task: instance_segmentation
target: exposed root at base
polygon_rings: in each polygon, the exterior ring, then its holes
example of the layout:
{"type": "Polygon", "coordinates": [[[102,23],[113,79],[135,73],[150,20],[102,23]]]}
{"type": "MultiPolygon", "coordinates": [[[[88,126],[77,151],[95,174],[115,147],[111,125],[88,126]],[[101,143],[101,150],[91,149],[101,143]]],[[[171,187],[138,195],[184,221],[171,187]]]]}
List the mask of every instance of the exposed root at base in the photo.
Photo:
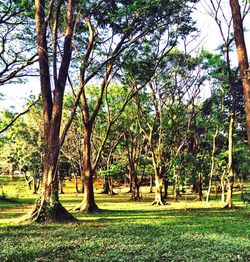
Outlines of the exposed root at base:
{"type": "Polygon", "coordinates": [[[202,197],[201,200],[199,196],[198,196],[192,201],[201,201],[201,202],[206,200],[202,197]]]}
{"type": "Polygon", "coordinates": [[[131,196],[130,201],[134,202],[142,200],[140,199],[142,198],[138,196],[136,197],[132,197],[131,196]]]}
{"type": "Polygon", "coordinates": [[[230,205],[228,203],[222,208],[225,209],[235,209],[236,207],[234,204],[230,205]]]}
{"type": "Polygon", "coordinates": [[[101,212],[101,208],[100,210],[99,208],[95,203],[91,205],[85,203],[87,202],[83,201],[83,202],[72,210],[82,212],[88,213],[97,212],[101,212]]]}
{"type": "Polygon", "coordinates": [[[109,192],[103,191],[96,194],[103,194],[110,195],[111,196],[116,195],[118,194],[113,191],[111,192],[107,191],[109,192]]]}
{"type": "Polygon", "coordinates": [[[20,218],[19,223],[24,222],[29,222],[46,223],[57,222],[61,223],[70,222],[74,222],[78,220],[72,215],[59,203],[57,203],[52,206],[43,204],[43,206],[41,207],[37,206],[27,214],[20,218]]]}
{"type": "Polygon", "coordinates": [[[155,200],[150,204],[152,205],[163,206],[168,204],[163,200],[155,200]]]}

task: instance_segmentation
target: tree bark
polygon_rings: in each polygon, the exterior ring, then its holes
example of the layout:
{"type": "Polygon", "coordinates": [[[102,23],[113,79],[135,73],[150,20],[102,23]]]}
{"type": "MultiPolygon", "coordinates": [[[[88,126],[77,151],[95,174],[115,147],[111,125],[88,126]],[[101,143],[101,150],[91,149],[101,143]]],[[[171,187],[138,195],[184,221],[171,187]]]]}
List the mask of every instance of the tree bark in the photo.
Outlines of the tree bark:
{"type": "Polygon", "coordinates": [[[154,176],[150,175],[150,182],[149,189],[149,193],[153,193],[153,177],[154,176]]]}
{"type": "Polygon", "coordinates": [[[105,177],[104,180],[103,185],[103,189],[102,194],[106,194],[113,195],[117,194],[113,191],[113,181],[111,177],[105,177]]]}
{"type": "Polygon", "coordinates": [[[137,175],[135,172],[135,170],[131,171],[131,180],[132,184],[131,193],[131,201],[136,201],[140,200],[140,196],[139,189],[140,187],[137,175]]]}
{"type": "Polygon", "coordinates": [[[177,202],[178,201],[178,197],[180,193],[179,190],[179,177],[176,173],[174,176],[175,177],[174,192],[174,201],[177,202]]]}
{"type": "Polygon", "coordinates": [[[226,172],[226,168],[225,168],[221,177],[221,188],[222,192],[221,193],[221,202],[224,203],[225,203],[225,180],[224,182],[226,172]]]}
{"type": "Polygon", "coordinates": [[[168,192],[169,182],[167,178],[166,179],[165,178],[163,182],[164,184],[164,194],[163,199],[167,199],[168,195],[168,192]]]}
{"type": "Polygon", "coordinates": [[[64,194],[63,187],[63,181],[64,183],[63,179],[61,179],[59,180],[60,188],[60,194],[64,194]]]}
{"type": "Polygon", "coordinates": [[[155,199],[152,203],[152,205],[165,205],[165,200],[164,202],[162,193],[163,185],[163,180],[159,175],[155,175],[155,199]]]}
{"type": "Polygon", "coordinates": [[[197,181],[198,187],[198,196],[196,200],[201,201],[203,201],[203,197],[202,182],[202,175],[203,174],[199,173],[198,178],[198,183],[197,181]]]}
{"type": "Polygon", "coordinates": [[[216,126],[216,128],[213,138],[213,145],[211,157],[211,167],[209,181],[209,183],[206,199],[207,204],[209,201],[211,191],[213,175],[214,175],[215,158],[216,143],[216,139],[218,135],[219,127],[218,123],[216,126]]]}
{"type": "Polygon", "coordinates": [[[229,137],[228,154],[228,174],[227,193],[227,200],[225,208],[234,208],[234,206],[232,198],[233,187],[234,181],[233,162],[233,139],[234,121],[234,115],[232,112],[230,115],[229,133],[229,137]]]}
{"type": "Polygon", "coordinates": [[[94,196],[93,181],[93,172],[91,164],[91,135],[92,127],[90,124],[89,126],[85,124],[84,129],[84,136],[83,155],[83,159],[84,179],[84,196],[83,200],[80,204],[80,205],[75,208],[75,210],[84,211],[86,212],[99,211],[99,209],[95,202],[94,196]]]}
{"type": "Polygon", "coordinates": [[[72,173],[72,174],[74,178],[75,188],[76,194],[80,193],[79,192],[78,185],[77,173],[72,173]]]}
{"type": "Polygon", "coordinates": [[[106,177],[104,177],[103,186],[103,190],[102,194],[109,194],[110,190],[108,178],[106,177]]]}
{"type": "MultiPolygon", "coordinates": [[[[60,130],[62,114],[63,100],[64,93],[71,56],[72,49],[71,48],[74,24],[74,0],[68,0],[67,25],[65,32],[65,37],[62,58],[60,67],[58,71],[58,77],[54,77],[54,84],[55,86],[53,99],[52,96],[52,92],[50,74],[49,58],[47,44],[47,29],[52,10],[54,6],[52,3],[48,9],[48,16],[45,12],[47,8],[44,0],[35,0],[35,11],[38,52],[40,75],[40,81],[42,97],[43,118],[44,132],[44,148],[43,173],[43,190],[37,201],[34,209],[28,215],[24,217],[24,220],[29,219],[37,222],[58,221],[72,221],[76,219],[63,207],[59,201],[58,192],[58,173],[57,168],[60,149],[60,130]]],[[[55,16],[55,23],[59,23],[58,22],[62,1],[57,2],[56,11],[59,16],[55,16]]]]}
{"type": "Polygon", "coordinates": [[[238,0],[230,0],[230,5],[232,13],[233,24],[234,30],[234,38],[236,45],[238,60],[239,67],[241,79],[242,80],[243,90],[244,105],[246,116],[246,123],[249,151],[250,149],[250,75],[248,59],[247,51],[244,36],[244,32],[242,20],[241,16],[240,7],[238,0]]]}

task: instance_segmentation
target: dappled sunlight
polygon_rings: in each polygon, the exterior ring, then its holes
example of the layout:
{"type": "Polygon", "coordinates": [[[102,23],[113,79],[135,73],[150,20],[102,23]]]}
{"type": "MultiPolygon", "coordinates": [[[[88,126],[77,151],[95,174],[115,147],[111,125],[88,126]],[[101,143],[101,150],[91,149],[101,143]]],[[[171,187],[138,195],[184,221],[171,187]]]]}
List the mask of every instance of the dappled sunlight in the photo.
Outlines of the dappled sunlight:
{"type": "Polygon", "coordinates": [[[118,194],[113,196],[95,193],[95,200],[101,212],[88,213],[71,211],[82,201],[83,194],[72,193],[72,188],[66,186],[65,193],[59,196],[63,205],[77,218],[77,222],[64,224],[56,223],[36,224],[29,222],[20,222],[21,217],[31,210],[37,197],[28,192],[22,197],[0,202],[0,237],[3,248],[0,258],[13,260],[34,261],[49,261],[53,260],[62,261],[86,261],[119,261],[118,257],[123,261],[215,261],[231,261],[229,256],[230,250],[234,250],[233,261],[239,260],[245,261],[249,257],[250,233],[250,222],[249,218],[250,206],[242,203],[238,195],[233,195],[237,208],[230,210],[223,209],[223,205],[218,199],[214,198],[208,203],[195,201],[196,195],[181,195],[178,202],[173,201],[173,197],[170,193],[166,206],[151,206],[154,197],[154,193],[143,192],[140,201],[130,201],[130,196],[126,189],[118,194]]]}
{"type": "MultiPolygon", "coordinates": [[[[20,224],[15,224],[17,220],[13,216],[17,217],[27,211],[31,205],[22,203],[13,208],[4,208],[0,210],[0,237],[4,247],[1,253],[7,258],[26,258],[46,261],[53,259],[63,262],[66,256],[68,260],[77,261],[120,261],[116,258],[127,258],[122,261],[167,261],[171,260],[184,261],[231,261],[228,254],[230,250],[234,250],[233,261],[240,260],[244,261],[249,255],[250,223],[249,218],[243,215],[250,211],[249,206],[244,206],[230,211],[222,209],[219,202],[213,201],[209,204],[189,201],[172,202],[168,205],[157,207],[151,205],[150,197],[146,201],[134,202],[128,201],[128,194],[112,196],[97,195],[97,202],[102,211],[89,214],[74,211],[73,215],[79,220],[74,223],[61,224],[57,223],[45,224],[34,224],[30,223],[20,224]]],[[[82,196],[69,195],[65,194],[61,197],[66,206],[72,206],[78,203],[82,196]]]]}

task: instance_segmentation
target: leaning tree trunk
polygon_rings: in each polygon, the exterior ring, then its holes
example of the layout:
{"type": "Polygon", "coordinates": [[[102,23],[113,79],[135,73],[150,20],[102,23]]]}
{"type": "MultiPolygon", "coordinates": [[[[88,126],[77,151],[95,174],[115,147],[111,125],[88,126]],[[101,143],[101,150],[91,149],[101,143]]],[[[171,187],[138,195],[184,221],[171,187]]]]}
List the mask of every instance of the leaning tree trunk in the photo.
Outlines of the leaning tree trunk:
{"type": "Polygon", "coordinates": [[[75,208],[75,210],[84,211],[86,212],[99,211],[99,209],[95,202],[94,196],[93,179],[93,172],[91,164],[91,133],[92,127],[91,125],[89,126],[85,126],[84,129],[84,138],[83,159],[84,179],[84,196],[83,200],[80,204],[80,205],[75,208]]]}

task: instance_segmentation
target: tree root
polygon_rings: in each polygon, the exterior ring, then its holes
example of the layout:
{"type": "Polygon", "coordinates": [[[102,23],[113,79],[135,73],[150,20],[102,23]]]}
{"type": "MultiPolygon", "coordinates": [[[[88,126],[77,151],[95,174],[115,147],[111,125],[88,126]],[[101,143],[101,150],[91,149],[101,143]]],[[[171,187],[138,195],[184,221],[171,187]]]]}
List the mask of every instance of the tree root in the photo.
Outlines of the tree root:
{"type": "Polygon", "coordinates": [[[18,222],[32,222],[43,223],[58,222],[62,223],[67,222],[73,222],[78,220],[72,215],[58,202],[51,205],[50,204],[45,202],[43,196],[37,200],[37,201],[35,206],[33,210],[32,210],[27,214],[20,218],[18,222]]]}
{"type": "Polygon", "coordinates": [[[150,204],[153,205],[161,206],[168,205],[166,204],[168,203],[163,200],[155,199],[157,200],[155,200],[150,204]]]}
{"type": "Polygon", "coordinates": [[[224,209],[233,209],[237,207],[233,204],[231,205],[230,206],[228,202],[223,208],[224,209]]]}
{"type": "Polygon", "coordinates": [[[141,199],[141,197],[139,196],[135,196],[137,197],[132,197],[131,196],[130,201],[134,202],[142,200],[141,199]]]}
{"type": "Polygon", "coordinates": [[[78,211],[88,213],[96,212],[100,212],[101,210],[95,203],[89,204],[85,202],[87,201],[83,200],[80,204],[73,209],[74,211],[78,211]]]}
{"type": "Polygon", "coordinates": [[[101,194],[112,195],[116,195],[118,194],[113,191],[112,192],[104,190],[101,192],[97,194],[101,194]]]}
{"type": "Polygon", "coordinates": [[[192,201],[202,201],[200,202],[205,201],[205,198],[203,196],[200,200],[200,197],[198,196],[192,201]]]}

